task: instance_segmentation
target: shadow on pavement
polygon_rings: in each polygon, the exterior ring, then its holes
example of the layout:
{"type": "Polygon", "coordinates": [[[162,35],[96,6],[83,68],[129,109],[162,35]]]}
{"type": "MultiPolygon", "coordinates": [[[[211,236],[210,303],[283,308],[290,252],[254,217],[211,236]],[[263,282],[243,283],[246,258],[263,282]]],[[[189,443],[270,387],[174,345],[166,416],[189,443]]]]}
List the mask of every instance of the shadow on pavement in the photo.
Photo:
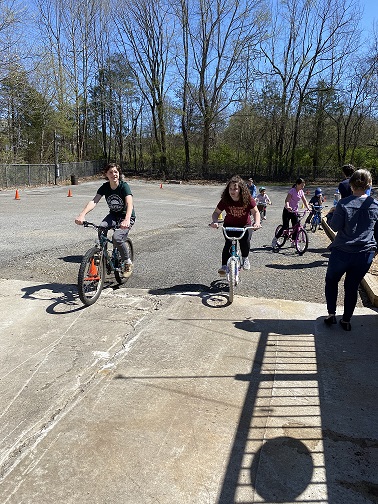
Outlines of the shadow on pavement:
{"type": "Polygon", "coordinates": [[[376,390],[378,379],[378,349],[376,333],[377,315],[354,315],[351,333],[347,333],[338,327],[324,327],[323,319],[311,320],[245,320],[233,322],[239,330],[261,334],[249,374],[236,374],[234,379],[249,382],[217,504],[228,504],[232,502],[254,502],[256,493],[267,503],[313,502],[331,504],[350,503],[357,504],[378,502],[377,450],[378,446],[378,404],[376,390]]]}
{"type": "Polygon", "coordinates": [[[55,315],[62,315],[83,309],[86,306],[77,306],[78,299],[77,286],[72,284],[47,283],[23,288],[20,290],[24,293],[22,297],[27,299],[44,300],[54,300],[46,309],[47,313],[55,315]],[[52,299],[51,293],[54,295],[52,299]]]}

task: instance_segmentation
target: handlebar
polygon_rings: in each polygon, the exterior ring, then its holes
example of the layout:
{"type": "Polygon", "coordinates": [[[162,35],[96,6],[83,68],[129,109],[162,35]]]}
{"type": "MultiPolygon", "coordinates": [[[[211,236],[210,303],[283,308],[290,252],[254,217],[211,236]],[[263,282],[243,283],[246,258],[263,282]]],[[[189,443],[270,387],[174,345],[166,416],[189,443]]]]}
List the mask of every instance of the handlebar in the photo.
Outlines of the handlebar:
{"type": "Polygon", "coordinates": [[[235,239],[236,240],[241,240],[245,234],[247,230],[252,229],[254,229],[254,226],[250,225],[251,226],[241,227],[243,228],[237,227],[222,227],[222,230],[224,235],[226,239],[231,240],[235,239]],[[229,236],[227,233],[230,232],[241,232],[240,236],[229,236]]]}
{"type": "Polygon", "coordinates": [[[107,227],[103,227],[99,225],[97,225],[91,222],[87,221],[83,221],[83,224],[81,224],[85,227],[92,227],[98,230],[100,229],[104,229],[111,230],[118,229],[119,227],[119,225],[111,226],[107,227]]]}

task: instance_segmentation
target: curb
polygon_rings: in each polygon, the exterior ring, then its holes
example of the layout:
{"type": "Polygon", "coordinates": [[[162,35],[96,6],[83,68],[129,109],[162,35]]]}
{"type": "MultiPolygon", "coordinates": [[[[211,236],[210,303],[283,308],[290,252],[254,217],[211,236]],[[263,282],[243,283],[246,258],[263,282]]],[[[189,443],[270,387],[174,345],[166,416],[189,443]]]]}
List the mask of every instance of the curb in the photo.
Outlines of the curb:
{"type": "MultiPolygon", "coordinates": [[[[375,307],[378,307],[378,276],[368,272],[363,279],[361,283],[369,298],[372,303],[375,307]]],[[[322,220],[322,224],[323,228],[327,235],[332,242],[334,239],[336,234],[328,224],[325,218],[323,216],[322,220]]]]}

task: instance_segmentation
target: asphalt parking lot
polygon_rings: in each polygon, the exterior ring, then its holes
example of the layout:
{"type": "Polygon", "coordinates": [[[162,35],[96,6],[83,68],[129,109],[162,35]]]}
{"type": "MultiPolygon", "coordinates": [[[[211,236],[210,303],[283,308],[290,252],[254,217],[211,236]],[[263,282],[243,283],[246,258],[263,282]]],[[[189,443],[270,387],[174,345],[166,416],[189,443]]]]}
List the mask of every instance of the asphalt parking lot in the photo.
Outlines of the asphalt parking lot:
{"type": "Polygon", "coordinates": [[[68,221],[74,206],[81,208],[93,186],[78,186],[72,198],[66,197],[66,188],[57,188],[51,195],[54,206],[42,205],[42,188],[16,202],[0,193],[3,208],[26,201],[19,209],[20,232],[12,225],[5,232],[8,239],[14,235],[14,258],[7,256],[4,244],[0,270],[1,335],[0,340],[0,393],[2,398],[0,460],[0,502],[8,504],[31,503],[165,504],[287,503],[371,504],[377,501],[378,426],[377,421],[377,309],[361,296],[350,334],[322,323],[325,310],[319,271],[324,271],[327,251],[325,233],[314,236],[312,250],[299,261],[289,247],[278,257],[269,250],[269,240],[279,207],[271,209],[271,219],[256,237],[256,265],[231,306],[214,273],[222,240],[216,232],[209,234],[206,219],[219,193],[219,187],[209,189],[204,201],[181,188],[140,188],[149,204],[139,210],[140,227],[133,230],[141,261],[134,285],[105,289],[95,305],[84,309],[78,300],[74,282],[80,253],[91,241],[68,221]],[[173,249],[173,270],[161,276],[152,274],[173,249]],[[318,278],[317,297],[300,286],[314,274],[318,278]],[[34,208],[51,208],[45,215],[36,217],[34,208]],[[203,245],[201,254],[192,248],[197,239],[203,245]],[[291,282],[276,288],[278,276],[291,282]],[[155,198],[160,214],[150,202],[155,198]]]}

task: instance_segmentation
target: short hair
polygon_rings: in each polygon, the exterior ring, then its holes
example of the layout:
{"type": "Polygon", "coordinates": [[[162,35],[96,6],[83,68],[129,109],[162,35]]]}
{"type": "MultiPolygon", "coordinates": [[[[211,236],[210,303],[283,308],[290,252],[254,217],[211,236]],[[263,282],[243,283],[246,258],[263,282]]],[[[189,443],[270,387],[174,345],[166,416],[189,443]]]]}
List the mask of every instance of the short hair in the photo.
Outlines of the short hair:
{"type": "Polygon", "coordinates": [[[110,163],[109,163],[104,167],[103,172],[104,177],[107,178],[106,175],[106,174],[109,169],[116,168],[120,175],[121,176],[122,171],[120,165],[116,163],[112,162],[110,163]]]}
{"type": "Polygon", "coordinates": [[[359,169],[355,171],[354,172],[350,178],[349,183],[353,190],[360,189],[365,190],[372,185],[372,178],[371,174],[368,170],[364,169],[359,169]]]}
{"type": "Polygon", "coordinates": [[[350,178],[355,171],[356,170],[354,166],[351,164],[346,164],[342,166],[342,170],[345,176],[349,178],[350,178]]]}

